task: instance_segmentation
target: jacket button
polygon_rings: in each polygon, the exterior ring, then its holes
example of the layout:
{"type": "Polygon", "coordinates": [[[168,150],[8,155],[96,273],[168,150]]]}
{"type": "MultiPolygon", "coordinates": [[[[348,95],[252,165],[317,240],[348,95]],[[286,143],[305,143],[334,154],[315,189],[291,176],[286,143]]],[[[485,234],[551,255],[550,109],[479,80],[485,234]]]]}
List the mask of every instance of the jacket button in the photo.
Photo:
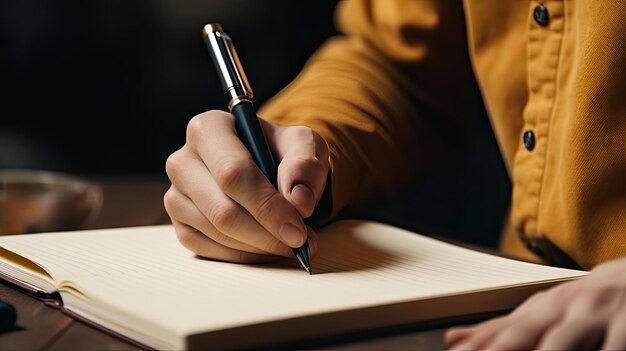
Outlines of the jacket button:
{"type": "Polygon", "coordinates": [[[536,23],[541,26],[544,27],[548,25],[549,21],[549,14],[548,9],[541,3],[535,7],[533,13],[533,17],[536,23]]]}
{"type": "Polygon", "coordinates": [[[525,147],[528,151],[532,151],[534,149],[535,145],[535,136],[533,132],[531,131],[525,131],[523,135],[523,143],[525,147]]]}
{"type": "Polygon", "coordinates": [[[540,246],[535,242],[534,241],[530,241],[526,243],[526,248],[531,252],[542,259],[544,257],[544,253],[540,246]]]}

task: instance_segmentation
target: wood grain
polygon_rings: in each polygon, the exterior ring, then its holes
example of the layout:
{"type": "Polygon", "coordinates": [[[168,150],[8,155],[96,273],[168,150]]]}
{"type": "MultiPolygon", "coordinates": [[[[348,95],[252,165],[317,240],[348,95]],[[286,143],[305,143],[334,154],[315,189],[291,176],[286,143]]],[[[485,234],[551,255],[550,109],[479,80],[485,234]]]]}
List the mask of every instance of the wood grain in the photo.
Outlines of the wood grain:
{"type": "Polygon", "coordinates": [[[0,282],[0,299],[13,305],[17,311],[18,316],[16,325],[13,329],[0,334],[0,349],[5,350],[38,350],[46,348],[62,335],[65,330],[74,322],[73,319],[35,299],[20,292],[0,282]]]}
{"type": "Polygon", "coordinates": [[[139,347],[117,338],[79,322],[76,321],[69,326],[63,335],[50,346],[49,351],[69,350],[94,351],[114,350],[123,351],[131,351],[142,350],[139,347]]]}

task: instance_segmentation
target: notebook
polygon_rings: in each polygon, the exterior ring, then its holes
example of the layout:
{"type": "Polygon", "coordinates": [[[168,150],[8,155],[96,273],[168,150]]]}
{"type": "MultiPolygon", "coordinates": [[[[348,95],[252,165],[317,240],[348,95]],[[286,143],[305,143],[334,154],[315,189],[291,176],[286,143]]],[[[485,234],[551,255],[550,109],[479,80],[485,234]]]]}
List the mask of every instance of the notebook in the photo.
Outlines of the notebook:
{"type": "Polygon", "coordinates": [[[178,243],[172,226],[166,225],[9,236],[0,237],[0,277],[29,291],[69,314],[78,317],[113,333],[151,348],[162,349],[218,349],[265,346],[367,330],[376,328],[513,308],[534,292],[561,282],[585,276],[585,271],[569,270],[512,260],[467,249],[384,224],[345,219],[320,230],[320,250],[313,262],[314,275],[308,275],[294,259],[270,264],[246,265],[206,260],[195,256],[178,243]]]}

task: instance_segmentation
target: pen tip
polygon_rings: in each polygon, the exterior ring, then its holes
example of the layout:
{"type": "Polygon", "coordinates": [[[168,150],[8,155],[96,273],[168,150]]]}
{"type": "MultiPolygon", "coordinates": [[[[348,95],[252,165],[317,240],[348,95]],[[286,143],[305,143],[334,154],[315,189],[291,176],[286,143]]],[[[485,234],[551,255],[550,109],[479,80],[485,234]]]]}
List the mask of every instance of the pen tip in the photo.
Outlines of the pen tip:
{"type": "Polygon", "coordinates": [[[305,243],[302,247],[298,248],[294,248],[293,251],[296,257],[304,269],[311,275],[312,275],[312,271],[309,258],[308,251],[308,243],[305,243]]]}

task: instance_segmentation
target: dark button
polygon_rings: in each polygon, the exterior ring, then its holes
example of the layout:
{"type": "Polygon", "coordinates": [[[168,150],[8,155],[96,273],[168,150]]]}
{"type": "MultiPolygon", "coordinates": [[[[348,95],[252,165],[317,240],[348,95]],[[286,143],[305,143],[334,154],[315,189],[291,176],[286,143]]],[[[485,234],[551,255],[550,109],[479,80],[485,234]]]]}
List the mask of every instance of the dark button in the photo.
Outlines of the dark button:
{"type": "Polygon", "coordinates": [[[531,151],[534,149],[535,145],[535,136],[533,132],[531,131],[525,131],[523,135],[523,141],[524,145],[527,150],[531,151]]]}
{"type": "Polygon", "coordinates": [[[548,9],[541,3],[535,7],[533,13],[533,17],[536,23],[543,27],[547,26],[549,22],[549,14],[548,9]]]}
{"type": "Polygon", "coordinates": [[[530,241],[526,242],[526,248],[531,252],[537,256],[541,258],[544,258],[544,253],[539,244],[535,241],[530,241]]]}
{"type": "Polygon", "coordinates": [[[567,254],[547,238],[535,238],[525,242],[527,249],[538,257],[546,264],[565,268],[576,269],[582,269],[580,265],[567,254]]]}

